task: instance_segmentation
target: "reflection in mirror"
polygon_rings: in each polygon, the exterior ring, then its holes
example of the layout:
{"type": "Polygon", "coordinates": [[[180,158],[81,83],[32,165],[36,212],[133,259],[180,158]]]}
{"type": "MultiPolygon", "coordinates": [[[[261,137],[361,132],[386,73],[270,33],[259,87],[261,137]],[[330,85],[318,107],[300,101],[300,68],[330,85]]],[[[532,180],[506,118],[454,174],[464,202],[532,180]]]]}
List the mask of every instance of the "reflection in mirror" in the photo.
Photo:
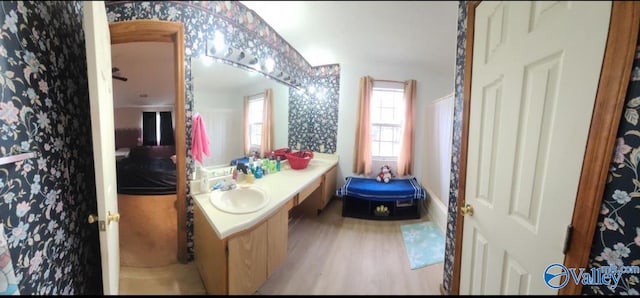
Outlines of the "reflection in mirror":
{"type": "Polygon", "coordinates": [[[193,113],[199,113],[204,123],[209,141],[210,156],[203,155],[203,163],[198,166],[211,167],[228,166],[231,161],[244,156],[244,138],[243,134],[244,108],[243,97],[257,97],[267,89],[271,88],[273,93],[273,149],[282,148],[288,146],[288,107],[289,87],[276,81],[272,80],[257,72],[243,69],[220,62],[213,58],[203,55],[191,59],[194,102],[193,113]]]}

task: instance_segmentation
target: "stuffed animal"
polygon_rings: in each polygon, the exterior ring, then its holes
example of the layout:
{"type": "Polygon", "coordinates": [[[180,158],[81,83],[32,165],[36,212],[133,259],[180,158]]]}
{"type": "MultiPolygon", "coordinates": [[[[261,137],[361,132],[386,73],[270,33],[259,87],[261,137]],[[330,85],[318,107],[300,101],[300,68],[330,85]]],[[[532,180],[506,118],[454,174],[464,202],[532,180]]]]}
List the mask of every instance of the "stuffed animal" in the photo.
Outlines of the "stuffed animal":
{"type": "Polygon", "coordinates": [[[385,165],[381,167],[381,170],[379,174],[377,175],[376,179],[379,183],[380,182],[388,183],[392,177],[392,175],[390,167],[387,165],[385,165]]]}

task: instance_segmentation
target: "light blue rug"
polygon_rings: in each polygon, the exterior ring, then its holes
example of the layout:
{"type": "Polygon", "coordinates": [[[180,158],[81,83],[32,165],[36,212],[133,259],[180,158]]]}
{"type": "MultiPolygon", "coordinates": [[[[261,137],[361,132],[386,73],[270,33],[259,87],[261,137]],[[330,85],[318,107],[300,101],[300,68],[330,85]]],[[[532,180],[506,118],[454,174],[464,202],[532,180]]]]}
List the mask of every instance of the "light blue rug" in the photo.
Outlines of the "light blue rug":
{"type": "Polygon", "coordinates": [[[418,269],[433,264],[439,263],[444,261],[444,253],[445,243],[444,238],[440,230],[434,222],[422,222],[420,223],[401,225],[400,228],[402,232],[403,238],[411,269],[418,269]]]}

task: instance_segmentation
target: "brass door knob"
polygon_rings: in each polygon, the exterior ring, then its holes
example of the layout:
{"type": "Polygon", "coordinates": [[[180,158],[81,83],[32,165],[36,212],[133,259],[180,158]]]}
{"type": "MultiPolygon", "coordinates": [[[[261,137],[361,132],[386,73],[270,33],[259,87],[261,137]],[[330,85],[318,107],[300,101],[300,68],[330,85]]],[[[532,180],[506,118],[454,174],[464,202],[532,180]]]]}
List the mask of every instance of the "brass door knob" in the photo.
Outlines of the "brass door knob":
{"type": "MultiPolygon", "coordinates": [[[[109,224],[111,222],[119,222],[120,217],[119,213],[115,213],[113,214],[109,211],[108,213],[107,220],[106,224],[109,224]]],[[[94,214],[90,214],[88,218],[89,225],[90,224],[100,221],[98,216],[94,214]]]]}
{"type": "Polygon", "coordinates": [[[112,221],[117,222],[119,222],[120,215],[117,213],[111,214],[110,210],[108,213],[107,221],[108,223],[112,221]]]}
{"type": "Polygon", "coordinates": [[[462,216],[463,215],[467,215],[472,216],[474,211],[473,212],[473,207],[469,204],[468,203],[461,207],[462,216]]]}
{"type": "Polygon", "coordinates": [[[88,223],[91,224],[98,221],[99,220],[97,215],[93,214],[90,214],[88,217],[88,223]]]}

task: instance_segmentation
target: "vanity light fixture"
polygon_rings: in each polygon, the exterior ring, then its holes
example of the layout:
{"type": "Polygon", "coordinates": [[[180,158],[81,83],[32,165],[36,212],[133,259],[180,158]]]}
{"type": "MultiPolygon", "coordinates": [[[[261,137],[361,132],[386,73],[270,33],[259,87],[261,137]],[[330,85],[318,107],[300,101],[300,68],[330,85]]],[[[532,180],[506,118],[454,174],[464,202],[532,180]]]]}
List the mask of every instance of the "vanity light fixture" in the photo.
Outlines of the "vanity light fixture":
{"type": "MultiPolygon", "coordinates": [[[[205,55],[213,59],[215,62],[228,64],[248,70],[254,74],[259,73],[266,77],[274,79],[288,86],[299,90],[303,87],[307,82],[299,77],[292,77],[290,73],[285,72],[281,66],[277,64],[276,60],[271,57],[265,57],[265,59],[260,59],[258,56],[226,44],[223,31],[216,30],[213,38],[206,40],[206,46],[205,55]]],[[[302,91],[303,94],[307,91],[302,91]]]]}

